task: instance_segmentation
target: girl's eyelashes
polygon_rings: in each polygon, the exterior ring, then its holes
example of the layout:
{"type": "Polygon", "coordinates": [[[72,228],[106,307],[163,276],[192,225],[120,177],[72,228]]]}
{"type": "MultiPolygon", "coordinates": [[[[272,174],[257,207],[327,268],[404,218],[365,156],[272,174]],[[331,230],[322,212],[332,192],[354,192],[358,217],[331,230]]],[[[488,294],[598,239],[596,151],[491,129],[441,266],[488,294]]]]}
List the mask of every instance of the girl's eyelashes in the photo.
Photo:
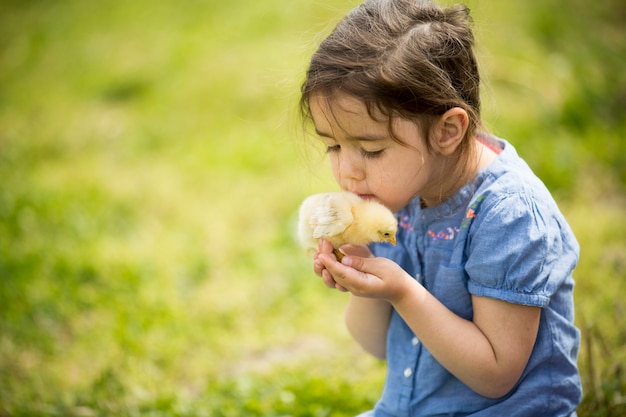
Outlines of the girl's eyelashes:
{"type": "MultiPolygon", "coordinates": [[[[367,159],[374,159],[381,156],[384,151],[384,149],[374,151],[370,151],[363,149],[358,150],[360,151],[361,156],[367,159]]],[[[341,145],[328,145],[327,148],[326,152],[329,153],[339,152],[341,149],[341,145]]]]}
{"type": "Polygon", "coordinates": [[[374,159],[381,156],[384,151],[384,148],[383,150],[371,151],[367,151],[363,149],[360,150],[362,156],[367,159],[374,159]]]}

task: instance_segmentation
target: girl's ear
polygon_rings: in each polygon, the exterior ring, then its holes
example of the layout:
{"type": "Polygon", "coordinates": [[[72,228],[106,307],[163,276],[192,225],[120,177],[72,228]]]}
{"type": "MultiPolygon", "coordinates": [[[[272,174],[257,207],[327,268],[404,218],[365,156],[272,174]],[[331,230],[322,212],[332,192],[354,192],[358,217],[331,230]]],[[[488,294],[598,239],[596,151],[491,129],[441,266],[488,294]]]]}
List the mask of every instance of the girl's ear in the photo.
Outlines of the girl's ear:
{"type": "Polygon", "coordinates": [[[431,133],[431,145],[439,154],[446,156],[452,155],[463,139],[467,130],[469,123],[469,117],[466,111],[458,107],[454,107],[443,114],[436,122],[431,133]]]}

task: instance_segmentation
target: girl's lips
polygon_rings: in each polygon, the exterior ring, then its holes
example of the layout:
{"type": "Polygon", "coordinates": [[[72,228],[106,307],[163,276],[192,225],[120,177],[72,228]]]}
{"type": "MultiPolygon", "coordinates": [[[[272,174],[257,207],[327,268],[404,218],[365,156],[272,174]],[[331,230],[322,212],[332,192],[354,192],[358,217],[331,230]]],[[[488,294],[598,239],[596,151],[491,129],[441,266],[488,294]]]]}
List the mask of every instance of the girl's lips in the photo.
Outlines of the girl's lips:
{"type": "Polygon", "coordinates": [[[362,199],[368,201],[375,201],[381,204],[386,206],[386,204],[381,201],[376,195],[372,194],[358,194],[354,193],[357,195],[362,199]]]}
{"type": "Polygon", "coordinates": [[[372,200],[376,199],[376,196],[372,194],[358,194],[359,197],[364,200],[372,200]]]}

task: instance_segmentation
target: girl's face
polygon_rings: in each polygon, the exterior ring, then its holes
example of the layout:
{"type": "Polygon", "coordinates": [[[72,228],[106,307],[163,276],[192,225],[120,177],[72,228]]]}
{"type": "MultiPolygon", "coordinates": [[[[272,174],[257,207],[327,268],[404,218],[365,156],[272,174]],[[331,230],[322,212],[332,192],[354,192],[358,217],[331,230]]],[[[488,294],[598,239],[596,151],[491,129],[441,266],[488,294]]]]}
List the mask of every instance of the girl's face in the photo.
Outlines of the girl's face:
{"type": "Polygon", "coordinates": [[[326,143],[332,171],[336,180],[342,189],[357,194],[363,198],[377,200],[395,212],[407,205],[418,194],[428,205],[429,201],[438,201],[440,191],[438,163],[438,156],[431,153],[426,149],[425,140],[416,123],[406,119],[394,118],[392,125],[397,141],[391,135],[387,118],[382,115],[370,117],[364,103],[350,95],[340,94],[329,100],[319,94],[311,96],[310,105],[312,117],[317,133],[326,143]]]}

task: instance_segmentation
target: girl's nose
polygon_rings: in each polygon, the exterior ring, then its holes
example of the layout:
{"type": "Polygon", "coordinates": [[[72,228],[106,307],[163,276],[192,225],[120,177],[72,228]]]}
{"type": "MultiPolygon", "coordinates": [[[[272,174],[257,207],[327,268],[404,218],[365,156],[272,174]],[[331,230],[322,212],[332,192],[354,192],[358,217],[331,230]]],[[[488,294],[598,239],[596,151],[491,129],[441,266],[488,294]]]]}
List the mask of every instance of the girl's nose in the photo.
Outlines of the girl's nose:
{"type": "Polygon", "coordinates": [[[340,177],[344,180],[359,181],[365,179],[365,175],[364,162],[362,156],[354,153],[350,153],[344,151],[338,160],[338,170],[340,177]]]}

